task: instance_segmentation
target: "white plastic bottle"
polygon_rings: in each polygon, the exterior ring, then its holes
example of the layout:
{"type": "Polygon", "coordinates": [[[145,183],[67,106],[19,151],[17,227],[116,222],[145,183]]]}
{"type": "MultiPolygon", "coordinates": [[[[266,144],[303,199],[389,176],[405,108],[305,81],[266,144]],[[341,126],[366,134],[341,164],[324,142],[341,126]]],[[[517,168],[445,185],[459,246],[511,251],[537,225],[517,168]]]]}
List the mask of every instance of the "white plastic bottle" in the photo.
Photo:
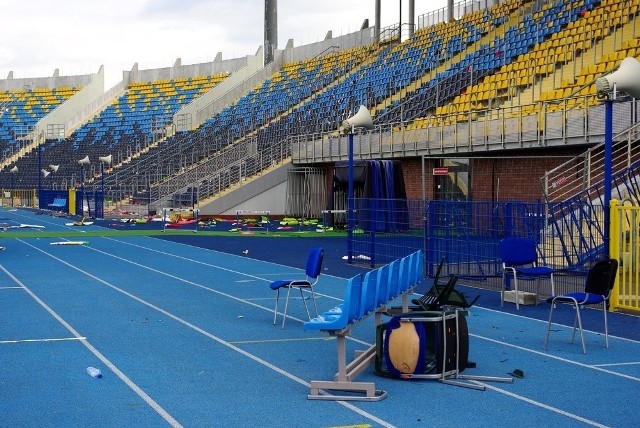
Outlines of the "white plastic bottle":
{"type": "Polygon", "coordinates": [[[96,378],[101,378],[102,376],[102,374],[100,370],[96,368],[92,367],[88,367],[87,370],[87,372],[91,377],[96,378]]]}

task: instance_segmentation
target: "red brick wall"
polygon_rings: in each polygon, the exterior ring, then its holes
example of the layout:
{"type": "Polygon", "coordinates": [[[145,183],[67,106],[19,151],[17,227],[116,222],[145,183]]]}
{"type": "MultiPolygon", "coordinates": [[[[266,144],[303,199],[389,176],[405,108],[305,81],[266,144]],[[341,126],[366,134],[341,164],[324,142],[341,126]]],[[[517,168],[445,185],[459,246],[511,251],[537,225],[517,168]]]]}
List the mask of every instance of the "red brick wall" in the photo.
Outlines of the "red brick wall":
{"type": "MultiPolygon", "coordinates": [[[[408,199],[422,199],[422,170],[421,159],[414,159],[402,159],[401,162],[405,184],[406,193],[408,199]]],[[[434,160],[430,159],[425,159],[425,194],[426,200],[430,200],[434,198],[434,181],[431,172],[436,165],[434,160]]]]}
{"type": "MultiPolygon", "coordinates": [[[[539,180],[546,172],[563,163],[572,157],[584,152],[581,148],[560,149],[548,149],[542,151],[526,151],[527,157],[523,155],[487,158],[478,157],[472,158],[470,162],[471,176],[470,190],[472,200],[478,201],[497,200],[503,201],[516,200],[535,202],[543,199],[542,188],[539,180]]],[[[402,167],[406,191],[408,199],[422,199],[422,162],[420,158],[405,158],[400,160],[402,167]]],[[[435,198],[433,168],[441,165],[438,159],[425,159],[425,195],[427,201],[435,198]]],[[[327,188],[330,195],[333,176],[333,164],[328,164],[327,169],[327,188]]]]}

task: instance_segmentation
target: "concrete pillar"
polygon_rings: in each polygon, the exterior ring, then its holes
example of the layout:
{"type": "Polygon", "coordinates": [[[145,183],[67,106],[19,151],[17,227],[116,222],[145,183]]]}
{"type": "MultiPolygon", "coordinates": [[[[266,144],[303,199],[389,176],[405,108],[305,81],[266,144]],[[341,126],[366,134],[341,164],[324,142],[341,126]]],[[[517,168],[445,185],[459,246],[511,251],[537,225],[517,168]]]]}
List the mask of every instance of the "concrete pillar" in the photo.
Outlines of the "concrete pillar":
{"type": "Polygon", "coordinates": [[[409,0],[408,21],[408,38],[412,38],[414,36],[415,28],[415,0],[409,0]]]}
{"type": "Polygon", "coordinates": [[[375,25],[376,29],[375,36],[375,41],[378,42],[380,41],[381,25],[381,0],[376,0],[375,3],[375,25]]]}
{"type": "Polygon", "coordinates": [[[277,34],[278,30],[277,21],[277,0],[265,0],[264,29],[264,63],[265,65],[273,61],[275,52],[277,48],[277,34]]]}

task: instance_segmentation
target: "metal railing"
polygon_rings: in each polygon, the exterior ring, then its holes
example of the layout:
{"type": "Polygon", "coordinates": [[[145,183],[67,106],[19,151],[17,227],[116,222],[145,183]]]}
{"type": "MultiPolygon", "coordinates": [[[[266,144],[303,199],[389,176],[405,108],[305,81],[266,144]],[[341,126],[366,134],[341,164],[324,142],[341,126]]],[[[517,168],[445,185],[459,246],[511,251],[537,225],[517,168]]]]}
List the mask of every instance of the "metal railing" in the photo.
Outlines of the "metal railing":
{"type": "MultiPolygon", "coordinates": [[[[570,108],[571,99],[562,100],[559,104],[546,102],[505,108],[475,110],[470,117],[466,112],[427,116],[423,120],[424,125],[395,123],[378,125],[371,131],[359,134],[355,139],[354,156],[362,159],[397,158],[409,156],[469,156],[473,153],[511,149],[530,149],[546,147],[576,145],[580,146],[597,144],[604,140],[604,105],[594,105],[588,108],[589,102],[586,96],[581,108],[570,108]]],[[[347,152],[346,138],[334,131],[292,136],[292,162],[306,164],[346,160],[347,152]]],[[[617,104],[614,116],[614,130],[618,135],[638,122],[637,100],[628,100],[617,104]]]]}

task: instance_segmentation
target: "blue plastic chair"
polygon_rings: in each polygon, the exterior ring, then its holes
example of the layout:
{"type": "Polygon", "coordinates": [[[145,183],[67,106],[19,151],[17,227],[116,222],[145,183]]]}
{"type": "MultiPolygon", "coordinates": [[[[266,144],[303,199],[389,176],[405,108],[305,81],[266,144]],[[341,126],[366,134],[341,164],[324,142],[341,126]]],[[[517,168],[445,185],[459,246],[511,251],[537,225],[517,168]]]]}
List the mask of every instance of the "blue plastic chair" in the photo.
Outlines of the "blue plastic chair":
{"type": "Polygon", "coordinates": [[[499,244],[502,261],[503,279],[501,291],[501,307],[504,303],[504,294],[508,277],[513,277],[514,288],[516,296],[515,303],[519,311],[519,303],[518,278],[523,279],[533,279],[538,282],[540,278],[549,278],[551,282],[551,295],[555,293],[554,279],[553,277],[554,269],[550,267],[538,265],[537,243],[532,239],[516,237],[502,239],[499,244]]]}
{"type": "Polygon", "coordinates": [[[369,271],[365,273],[364,278],[362,282],[362,288],[360,297],[361,301],[359,308],[359,317],[363,317],[373,311],[377,308],[376,295],[377,290],[376,286],[377,276],[377,271],[369,271]]]}
{"type": "Polygon", "coordinates": [[[375,300],[376,308],[381,306],[387,302],[388,294],[388,286],[390,271],[390,265],[387,264],[377,269],[377,278],[376,283],[377,287],[375,300]]]}
{"type": "Polygon", "coordinates": [[[388,280],[388,284],[387,301],[388,301],[399,296],[401,291],[400,290],[401,284],[400,269],[401,259],[392,261],[390,264],[390,274],[388,280]]]}
{"type": "Polygon", "coordinates": [[[307,258],[306,267],[305,271],[306,275],[306,279],[279,280],[275,281],[270,284],[270,288],[277,291],[275,306],[273,323],[276,324],[278,310],[280,289],[287,288],[287,293],[283,315],[282,328],[284,328],[286,317],[290,292],[292,288],[298,288],[300,292],[305,309],[310,320],[311,318],[304,296],[303,289],[308,289],[311,295],[314,305],[316,316],[318,316],[318,311],[313,288],[318,282],[321,270],[324,253],[324,249],[320,247],[316,247],[311,250],[307,258]]]}
{"type": "Polygon", "coordinates": [[[362,284],[362,275],[356,275],[348,280],[346,290],[344,303],[338,312],[332,313],[325,313],[323,316],[319,316],[303,324],[304,330],[338,330],[346,328],[348,324],[360,318],[362,313],[360,307],[362,284]]]}
{"type": "Polygon", "coordinates": [[[582,345],[584,354],[586,354],[586,349],[580,312],[580,308],[584,306],[601,306],[604,314],[604,319],[605,347],[608,348],[608,338],[607,301],[614,286],[617,274],[618,262],[614,258],[596,262],[590,269],[587,275],[584,292],[578,292],[562,295],[549,297],[547,301],[551,306],[546,337],[544,346],[546,350],[550,331],[553,314],[556,304],[569,304],[575,309],[576,315],[573,328],[572,344],[575,338],[576,326],[580,331],[582,345]]]}

